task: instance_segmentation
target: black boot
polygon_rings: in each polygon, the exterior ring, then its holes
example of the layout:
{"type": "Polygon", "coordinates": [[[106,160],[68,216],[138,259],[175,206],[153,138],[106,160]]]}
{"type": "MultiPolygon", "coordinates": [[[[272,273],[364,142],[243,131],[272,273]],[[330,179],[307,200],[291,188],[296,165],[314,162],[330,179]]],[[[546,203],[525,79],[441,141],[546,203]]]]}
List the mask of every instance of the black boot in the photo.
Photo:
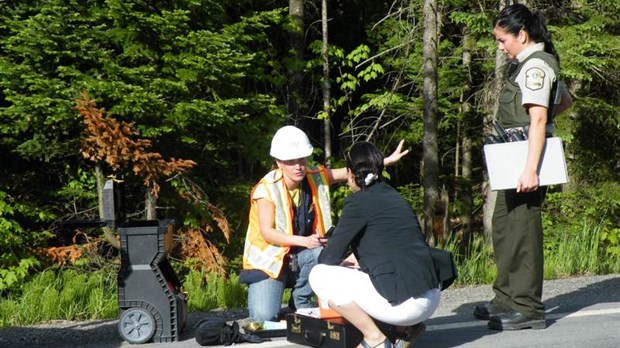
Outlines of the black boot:
{"type": "Polygon", "coordinates": [[[544,317],[540,318],[530,318],[514,310],[508,312],[496,315],[491,317],[488,323],[489,328],[497,330],[510,330],[533,329],[546,329],[546,322],[544,317]]]}
{"type": "Polygon", "coordinates": [[[491,301],[483,305],[477,305],[473,313],[474,317],[478,319],[485,320],[489,320],[493,316],[508,312],[510,309],[505,309],[500,307],[496,305],[491,301]]]}

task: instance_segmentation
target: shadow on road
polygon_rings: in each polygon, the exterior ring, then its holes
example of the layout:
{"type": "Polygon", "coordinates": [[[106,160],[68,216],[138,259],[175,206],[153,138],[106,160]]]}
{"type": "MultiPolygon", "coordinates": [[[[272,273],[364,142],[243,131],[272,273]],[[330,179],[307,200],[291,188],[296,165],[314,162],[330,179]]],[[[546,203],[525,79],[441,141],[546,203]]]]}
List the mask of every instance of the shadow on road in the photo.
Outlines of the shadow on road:
{"type": "Polygon", "coordinates": [[[431,347],[434,348],[448,348],[475,341],[483,337],[498,334],[498,331],[488,329],[484,320],[476,320],[473,316],[473,310],[475,306],[487,302],[485,301],[479,301],[462,304],[453,310],[454,315],[432,318],[426,321],[427,326],[434,326],[439,328],[436,330],[431,330],[425,333],[420,340],[416,341],[414,347],[419,348],[431,347]]]}
{"type": "Polygon", "coordinates": [[[617,277],[586,285],[570,292],[551,297],[545,300],[545,304],[547,312],[547,316],[555,314],[553,319],[546,320],[548,325],[553,325],[559,319],[567,315],[597,304],[606,303],[620,303],[620,277],[617,277]]]}
{"type": "MultiPolygon", "coordinates": [[[[615,277],[610,279],[603,280],[581,286],[571,283],[567,285],[546,285],[543,290],[545,307],[547,312],[547,326],[555,325],[558,320],[566,316],[595,305],[607,303],[620,303],[620,277],[615,277]]],[[[473,342],[483,337],[502,333],[499,331],[488,329],[485,321],[475,319],[472,314],[475,306],[486,302],[491,298],[480,301],[464,303],[451,311],[454,315],[432,318],[426,322],[428,326],[434,326],[439,329],[429,331],[415,344],[415,348],[422,348],[426,347],[441,348],[454,347],[473,342]]]]}

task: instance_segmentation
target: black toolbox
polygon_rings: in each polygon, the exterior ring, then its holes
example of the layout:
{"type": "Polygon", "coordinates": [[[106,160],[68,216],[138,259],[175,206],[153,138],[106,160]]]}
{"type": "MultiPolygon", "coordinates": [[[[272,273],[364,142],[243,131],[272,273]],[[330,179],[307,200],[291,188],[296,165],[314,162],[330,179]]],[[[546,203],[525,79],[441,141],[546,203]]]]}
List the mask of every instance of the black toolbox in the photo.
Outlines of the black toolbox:
{"type": "Polygon", "coordinates": [[[187,298],[180,290],[182,285],[177,277],[166,256],[167,252],[166,240],[170,240],[172,233],[172,226],[164,221],[145,221],[126,224],[119,228],[121,243],[121,266],[118,275],[118,301],[121,314],[118,328],[123,339],[130,343],[144,343],[152,340],[156,342],[171,342],[179,340],[179,336],[184,327],[187,317],[187,298]]]}
{"type": "Polygon", "coordinates": [[[120,315],[118,326],[119,333],[125,341],[134,344],[152,342],[169,342],[178,341],[187,319],[187,296],[181,292],[182,284],[168,261],[167,255],[172,242],[173,220],[146,220],[126,221],[121,180],[110,179],[105,182],[103,190],[103,204],[104,216],[102,220],[79,220],[62,222],[63,227],[71,229],[82,228],[97,228],[102,227],[117,228],[120,236],[121,258],[121,265],[117,276],[118,300],[120,315]]]}
{"type": "Polygon", "coordinates": [[[322,319],[295,313],[290,313],[286,315],[287,328],[286,331],[286,337],[289,342],[312,347],[331,348],[353,348],[361,343],[363,336],[359,330],[342,318],[338,318],[322,319]]]}
{"type": "Polygon", "coordinates": [[[187,320],[187,297],[181,291],[182,284],[166,257],[172,244],[173,220],[124,221],[123,196],[119,182],[109,179],[104,185],[103,196],[106,225],[117,227],[120,238],[121,258],[121,265],[117,276],[118,300],[120,315],[118,326],[119,333],[125,341],[134,344],[152,342],[177,342],[187,320]]]}

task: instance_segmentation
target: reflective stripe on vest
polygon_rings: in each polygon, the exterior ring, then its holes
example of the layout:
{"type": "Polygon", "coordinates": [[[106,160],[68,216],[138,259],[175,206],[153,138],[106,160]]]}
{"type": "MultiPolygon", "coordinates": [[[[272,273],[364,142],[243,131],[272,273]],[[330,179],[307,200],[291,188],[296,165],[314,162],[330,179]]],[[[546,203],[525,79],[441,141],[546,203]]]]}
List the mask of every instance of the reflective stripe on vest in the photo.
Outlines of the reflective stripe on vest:
{"type": "Polygon", "coordinates": [[[329,184],[326,171],[323,167],[318,169],[314,169],[307,172],[311,175],[307,175],[311,190],[313,199],[313,204],[315,211],[315,218],[313,228],[322,237],[332,226],[330,197],[329,184]]]}
{"type": "MultiPolygon", "coordinates": [[[[284,257],[289,251],[290,247],[272,245],[262,238],[258,221],[258,209],[255,201],[251,199],[250,219],[246,237],[244,250],[243,269],[258,269],[263,271],[273,278],[277,278],[280,273],[284,261],[284,257]]],[[[275,170],[268,173],[257,185],[252,192],[252,197],[257,187],[263,185],[270,201],[274,204],[275,230],[292,235],[293,206],[286,187],[280,170],[275,170]]],[[[315,216],[313,228],[321,237],[332,226],[328,178],[326,169],[322,167],[307,168],[306,175],[310,186],[315,216]]]]}

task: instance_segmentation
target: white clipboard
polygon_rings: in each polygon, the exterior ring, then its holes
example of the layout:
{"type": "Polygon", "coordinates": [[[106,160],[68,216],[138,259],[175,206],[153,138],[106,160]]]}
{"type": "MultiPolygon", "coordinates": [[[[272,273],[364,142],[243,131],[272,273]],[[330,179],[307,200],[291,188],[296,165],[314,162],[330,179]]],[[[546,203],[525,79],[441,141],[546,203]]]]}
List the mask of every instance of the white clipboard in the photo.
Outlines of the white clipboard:
{"type": "MultiPolygon", "coordinates": [[[[484,145],[484,153],[490,182],[491,190],[495,190],[515,189],[517,185],[518,179],[525,167],[528,150],[528,141],[520,141],[514,142],[484,145]]],[[[567,183],[568,181],[568,174],[561,139],[558,137],[546,138],[546,143],[542,155],[538,171],[539,179],[539,186],[544,186],[567,183]]]]}

